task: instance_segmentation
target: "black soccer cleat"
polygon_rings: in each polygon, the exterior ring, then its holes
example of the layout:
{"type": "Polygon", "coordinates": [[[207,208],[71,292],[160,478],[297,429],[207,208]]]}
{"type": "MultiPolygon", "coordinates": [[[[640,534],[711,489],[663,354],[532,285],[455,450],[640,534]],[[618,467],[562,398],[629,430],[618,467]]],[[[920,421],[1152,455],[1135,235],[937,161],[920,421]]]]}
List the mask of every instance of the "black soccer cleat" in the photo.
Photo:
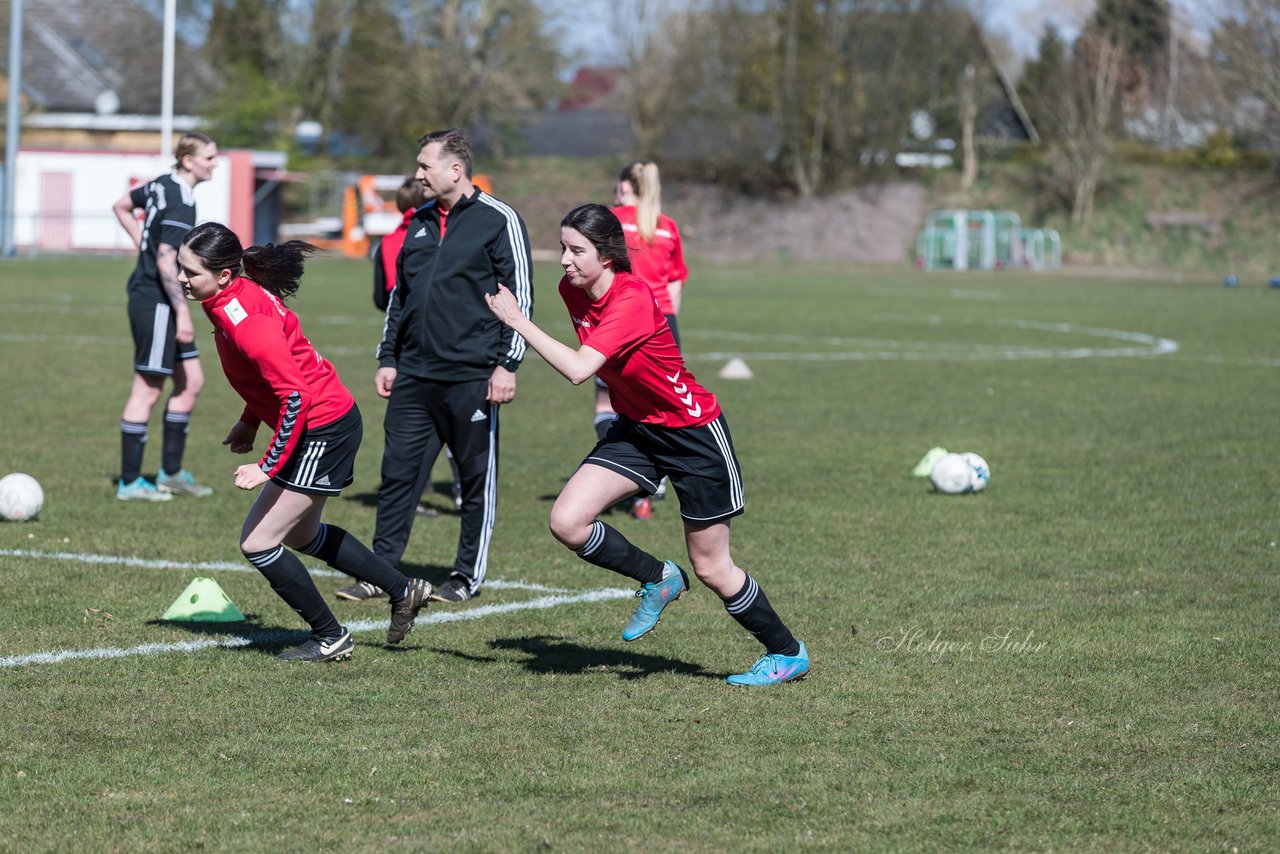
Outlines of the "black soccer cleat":
{"type": "Polygon", "coordinates": [[[312,662],[324,662],[351,659],[354,645],[350,632],[344,628],[340,637],[329,639],[318,639],[313,637],[298,646],[277,655],[277,659],[287,661],[312,662]]]}
{"type": "Polygon", "coordinates": [[[459,602],[466,601],[479,596],[480,590],[472,591],[469,582],[453,576],[430,594],[430,598],[435,601],[450,602],[459,602]]]}
{"type": "Polygon", "coordinates": [[[391,619],[387,634],[387,644],[398,644],[412,630],[416,616],[426,604],[432,592],[432,585],[424,579],[410,578],[405,598],[391,603],[391,619]]]}

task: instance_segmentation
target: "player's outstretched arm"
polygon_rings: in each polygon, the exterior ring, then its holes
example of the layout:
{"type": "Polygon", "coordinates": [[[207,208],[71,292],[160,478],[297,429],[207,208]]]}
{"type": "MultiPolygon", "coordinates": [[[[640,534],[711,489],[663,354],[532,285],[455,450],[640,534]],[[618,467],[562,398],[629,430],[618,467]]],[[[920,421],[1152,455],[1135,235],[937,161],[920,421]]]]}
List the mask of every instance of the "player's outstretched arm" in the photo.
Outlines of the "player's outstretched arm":
{"type": "Polygon", "coordinates": [[[497,295],[485,295],[490,309],[499,320],[524,338],[528,344],[550,365],[576,386],[593,376],[605,362],[605,356],[592,348],[585,345],[576,350],[560,342],[541,330],[532,320],[524,315],[515,297],[506,286],[499,284],[497,295]]]}

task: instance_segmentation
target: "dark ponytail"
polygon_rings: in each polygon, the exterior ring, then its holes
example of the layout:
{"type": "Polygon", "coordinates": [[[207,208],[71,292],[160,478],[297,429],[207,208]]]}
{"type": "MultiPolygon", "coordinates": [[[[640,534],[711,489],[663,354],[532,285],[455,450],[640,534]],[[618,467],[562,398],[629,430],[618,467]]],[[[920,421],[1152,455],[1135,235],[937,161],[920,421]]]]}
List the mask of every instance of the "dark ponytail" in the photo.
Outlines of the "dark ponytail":
{"type": "Polygon", "coordinates": [[[318,251],[317,247],[303,241],[292,240],[282,244],[269,243],[264,246],[253,246],[243,252],[242,265],[246,276],[283,300],[295,294],[299,288],[306,257],[318,251]]]}
{"type": "Polygon", "coordinates": [[[318,251],[317,247],[302,241],[293,240],[280,245],[252,246],[246,251],[233,231],[218,223],[211,222],[198,225],[189,232],[183,241],[211,272],[217,273],[225,269],[232,270],[235,275],[243,275],[283,300],[295,294],[299,288],[306,257],[318,251]]]}

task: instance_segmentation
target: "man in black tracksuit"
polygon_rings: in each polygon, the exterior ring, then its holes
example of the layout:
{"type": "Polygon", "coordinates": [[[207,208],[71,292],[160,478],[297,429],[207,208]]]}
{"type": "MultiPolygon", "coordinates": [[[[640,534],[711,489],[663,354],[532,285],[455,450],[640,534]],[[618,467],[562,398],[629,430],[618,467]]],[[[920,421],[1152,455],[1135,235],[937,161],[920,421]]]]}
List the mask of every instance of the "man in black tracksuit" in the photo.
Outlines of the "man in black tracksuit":
{"type": "Polygon", "coordinates": [[[480,594],[496,512],[499,405],[515,398],[516,371],[526,351],[525,340],[495,319],[484,298],[504,283],[515,295],[523,313],[531,317],[533,296],[529,240],[523,220],[510,207],[473,186],[471,142],[463,129],[452,129],[423,136],[415,177],[422,184],[426,201],[412,218],[397,266],[396,284],[387,308],[375,382],[378,394],[389,399],[384,422],[385,439],[373,550],[395,566],[406,548],[424,478],[424,452],[435,438],[449,447],[458,466],[462,489],[461,526],[452,578],[435,588],[432,599],[461,602],[480,594]]]}

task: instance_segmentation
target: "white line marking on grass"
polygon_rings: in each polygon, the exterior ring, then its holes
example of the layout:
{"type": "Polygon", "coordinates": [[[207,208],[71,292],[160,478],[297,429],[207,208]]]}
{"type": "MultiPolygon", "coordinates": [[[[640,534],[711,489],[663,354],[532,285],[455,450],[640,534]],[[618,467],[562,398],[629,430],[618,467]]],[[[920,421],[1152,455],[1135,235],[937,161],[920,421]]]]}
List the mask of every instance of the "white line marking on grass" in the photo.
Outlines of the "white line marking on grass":
{"type": "MultiPolygon", "coordinates": [[[[747,333],[722,330],[690,330],[687,337],[695,341],[707,338],[751,342],[772,342],[801,344],[807,347],[822,345],[847,349],[824,352],[755,352],[748,350],[705,352],[686,352],[686,359],[697,361],[724,361],[735,356],[757,361],[830,362],[867,361],[965,361],[1074,359],[1160,356],[1178,352],[1179,346],[1176,341],[1142,333],[1069,324],[1016,320],[967,321],[947,319],[935,314],[927,316],[911,315],[882,316],[872,319],[890,322],[996,326],[1103,338],[1129,342],[1138,346],[1105,348],[1081,347],[1062,349],[974,343],[925,342],[896,339],[810,337],[798,335],[747,333]]],[[[58,340],[86,344],[114,344],[128,341],[118,338],[12,333],[0,333],[0,342],[26,343],[58,340]]],[[[335,346],[324,349],[331,355],[368,355],[368,347],[335,346]]],[[[952,291],[952,297],[986,301],[991,295],[985,291],[952,291]]]]}
{"type": "MultiPolygon", "coordinates": [[[[0,657],[0,668],[22,667],[37,664],[54,664],[70,660],[95,659],[99,660],[170,653],[191,653],[213,648],[240,648],[273,641],[299,632],[270,630],[218,639],[203,639],[164,643],[151,643],[125,648],[104,647],[84,650],[67,650],[0,657]]],[[[457,611],[436,611],[420,615],[415,623],[415,628],[427,625],[481,619],[486,617],[525,610],[538,610],[574,604],[608,601],[634,597],[634,590],[605,588],[587,591],[579,594],[547,596],[529,601],[476,607],[457,611]]],[[[354,633],[385,631],[390,621],[361,620],[347,623],[347,628],[354,633]]]]}
{"type": "MultiPolygon", "coordinates": [[[[43,560],[57,560],[98,565],[111,565],[150,569],[197,571],[225,571],[258,574],[257,569],[246,563],[221,561],[189,562],[66,552],[47,552],[31,550],[0,550],[0,556],[4,556],[43,560]]],[[[526,590],[536,592],[563,593],[564,589],[527,582],[495,579],[485,581],[485,586],[494,589],[526,590]]],[[[348,577],[345,573],[322,567],[308,567],[308,572],[314,576],[327,577],[348,577]]]]}
{"type": "Polygon", "coordinates": [[[1004,299],[1003,295],[997,292],[960,289],[953,289],[949,292],[952,299],[965,300],[988,301],[999,301],[1004,299]]]}
{"type": "Polygon", "coordinates": [[[686,360],[723,361],[736,356],[755,361],[836,362],[841,361],[962,361],[1106,358],[1161,356],[1179,352],[1179,345],[1175,340],[1136,332],[1070,324],[1020,320],[996,320],[981,322],[949,321],[940,315],[920,316],[885,316],[875,318],[882,321],[920,323],[994,326],[1054,333],[1083,335],[1126,342],[1137,346],[1103,348],[1085,347],[1057,349],[1038,347],[974,343],[924,342],[889,339],[819,338],[781,334],[761,334],[708,330],[691,331],[689,338],[705,337],[749,341],[771,341],[809,345],[826,344],[836,347],[864,346],[872,349],[819,352],[754,352],[746,350],[686,354],[686,360]]]}
{"type": "MultiPolygon", "coordinates": [[[[208,561],[192,562],[119,556],[65,552],[47,552],[32,550],[0,550],[0,556],[4,556],[43,560],[56,560],[98,565],[111,565],[145,569],[242,572],[257,574],[257,569],[246,563],[222,561],[208,561]]],[[[307,570],[314,575],[328,577],[345,577],[345,574],[327,568],[311,567],[307,570]]]]}
{"type": "MultiPolygon", "coordinates": [[[[635,589],[601,588],[577,594],[567,594],[547,596],[522,602],[488,605],[459,610],[433,610],[419,615],[414,626],[419,626],[470,620],[522,610],[538,610],[578,603],[610,601],[635,597],[635,589]]],[[[344,624],[353,632],[385,631],[389,625],[389,620],[362,620],[344,624]]]]}

